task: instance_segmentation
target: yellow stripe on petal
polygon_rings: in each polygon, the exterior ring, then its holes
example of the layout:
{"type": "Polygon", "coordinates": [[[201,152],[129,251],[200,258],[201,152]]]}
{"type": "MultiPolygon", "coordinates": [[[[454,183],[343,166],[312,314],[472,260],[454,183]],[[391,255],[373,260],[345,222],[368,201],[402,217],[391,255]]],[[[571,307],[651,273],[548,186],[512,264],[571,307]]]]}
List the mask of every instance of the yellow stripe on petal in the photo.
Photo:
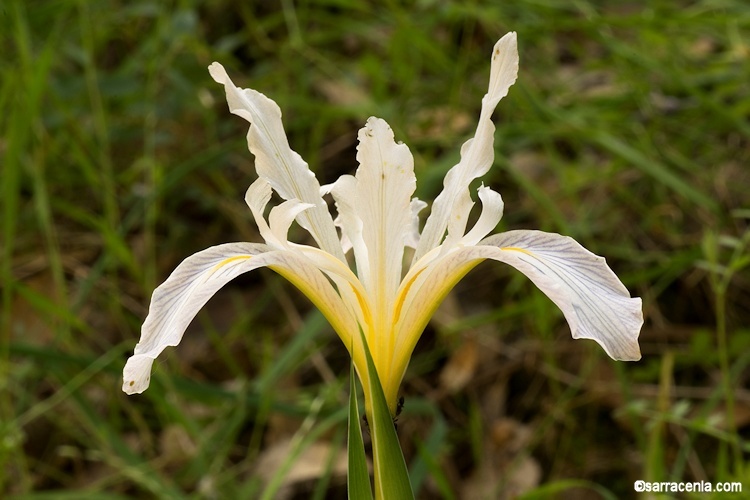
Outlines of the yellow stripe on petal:
{"type": "Polygon", "coordinates": [[[403,297],[399,297],[402,303],[403,313],[400,317],[396,317],[396,343],[392,355],[391,371],[387,380],[383,382],[384,390],[389,401],[396,401],[398,390],[413,351],[425,327],[436,310],[453,287],[470,271],[484,259],[480,258],[462,261],[459,266],[444,266],[448,257],[433,260],[417,272],[408,280],[402,289],[403,297]]]}
{"type": "Polygon", "coordinates": [[[402,287],[398,295],[393,318],[394,323],[397,322],[400,317],[404,302],[409,291],[412,286],[418,277],[426,268],[422,268],[413,275],[402,287]]]}
{"type": "Polygon", "coordinates": [[[208,278],[210,277],[219,270],[229,264],[236,261],[241,260],[246,260],[251,258],[251,255],[241,255],[239,256],[235,256],[227,258],[216,264],[209,272],[208,278]]]}
{"type": "Polygon", "coordinates": [[[519,252],[533,257],[534,255],[533,253],[529,251],[522,248],[514,247],[503,247],[499,250],[512,251],[519,252]]]}
{"type": "Polygon", "coordinates": [[[372,314],[367,302],[356,287],[354,287],[350,282],[350,286],[356,297],[363,315],[364,320],[366,324],[371,330],[373,326],[373,322],[372,314]]]}

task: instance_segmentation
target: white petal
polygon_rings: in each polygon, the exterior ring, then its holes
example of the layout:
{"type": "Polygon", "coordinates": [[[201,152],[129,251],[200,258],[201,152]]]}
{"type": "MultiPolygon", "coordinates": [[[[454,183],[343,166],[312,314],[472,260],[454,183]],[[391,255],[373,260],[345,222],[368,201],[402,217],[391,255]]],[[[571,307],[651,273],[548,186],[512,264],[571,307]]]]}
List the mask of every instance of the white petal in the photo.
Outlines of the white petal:
{"type": "Polygon", "coordinates": [[[332,190],[344,231],[353,245],[359,278],[377,303],[375,307],[385,309],[395,293],[401,280],[402,259],[405,244],[412,225],[411,197],[416,187],[416,180],[413,169],[413,159],[406,145],[394,141],[393,131],[384,120],[371,117],[358,134],[359,141],[357,159],[360,164],[355,177],[345,176],[338,180],[332,190]]]}
{"type": "Polygon", "coordinates": [[[491,66],[491,73],[488,93],[485,97],[494,108],[501,99],[507,95],[509,89],[515,82],[517,78],[519,62],[517,47],[517,37],[515,32],[509,32],[494,45],[491,66]]]}
{"type": "Polygon", "coordinates": [[[329,254],[315,247],[293,244],[289,245],[297,252],[301,253],[315,266],[323,272],[335,284],[339,294],[352,313],[357,319],[358,324],[365,328],[372,324],[372,314],[366,299],[367,293],[359,279],[346,264],[334,258],[329,254]]]}
{"type": "Polygon", "coordinates": [[[156,357],[140,356],[134,356],[127,360],[123,373],[123,383],[122,390],[128,394],[139,394],[146,390],[149,386],[152,366],[156,357]]]}
{"type": "Polygon", "coordinates": [[[448,219],[447,232],[445,238],[440,246],[442,256],[452,250],[455,245],[464,235],[469,214],[473,208],[474,204],[467,186],[467,188],[457,193],[448,219]]]}
{"type": "Polygon", "coordinates": [[[416,187],[412,155],[406,145],[395,142],[393,131],[384,120],[371,117],[358,134],[359,143],[357,157],[359,164],[355,178],[347,177],[336,182],[331,192],[337,204],[343,227],[353,246],[358,276],[367,292],[366,300],[371,308],[373,324],[364,332],[371,344],[373,358],[382,376],[388,379],[389,365],[393,348],[393,325],[390,320],[393,303],[401,280],[405,244],[412,225],[411,206],[411,197],[416,187]]]}
{"type": "Polygon", "coordinates": [[[495,229],[502,217],[504,208],[504,203],[500,194],[494,191],[490,188],[482,185],[478,190],[478,195],[482,203],[482,211],[479,218],[473,227],[461,240],[461,244],[468,246],[476,245],[480,240],[495,229]]]}
{"type": "MultiPolygon", "coordinates": [[[[341,230],[340,243],[344,254],[351,250],[353,246],[349,238],[344,229],[344,225],[341,218],[340,212],[334,220],[334,226],[341,230]]],[[[324,196],[330,194],[334,188],[335,182],[327,184],[321,186],[320,191],[321,196],[324,196]]]]}
{"type": "Polygon", "coordinates": [[[573,338],[589,338],[600,344],[612,359],[629,361],[641,359],[638,338],[643,321],[641,298],[631,298],[628,291],[602,258],[591,253],[571,238],[539,231],[509,231],[482,240],[477,246],[456,248],[442,258],[432,258],[439,249],[435,249],[422,260],[419,267],[414,267],[405,278],[399,293],[396,322],[398,332],[393,372],[403,375],[415,345],[432,314],[446,295],[464,275],[485,259],[492,259],[508,263],[526,275],[561,309],[570,326],[573,338]]]}
{"type": "Polygon", "coordinates": [[[409,230],[406,235],[405,245],[411,248],[416,248],[420,238],[420,223],[419,214],[423,209],[427,207],[427,203],[415,197],[411,201],[410,205],[411,219],[411,224],[409,230]]]}
{"type": "Polygon", "coordinates": [[[298,214],[315,206],[307,203],[301,203],[297,200],[289,200],[284,202],[280,205],[272,208],[269,214],[269,221],[270,227],[277,244],[282,248],[288,248],[288,243],[287,237],[289,228],[298,214]]]}
{"type": "Polygon", "coordinates": [[[320,185],[305,161],[289,147],[281,118],[281,112],[276,103],[261,93],[251,89],[242,89],[235,86],[220,63],[213,62],[209,67],[210,74],[216,82],[224,85],[230,111],[251,123],[247,136],[249,149],[256,157],[256,169],[259,176],[267,180],[284,200],[297,199],[304,203],[313,204],[314,208],[300,213],[297,218],[301,226],[310,232],[320,247],[343,261],[344,259],[333,222],[327,206],[320,193],[320,185]]]}
{"type": "Polygon", "coordinates": [[[258,227],[260,233],[266,243],[271,245],[274,240],[273,234],[264,217],[264,212],[267,205],[270,200],[272,193],[271,186],[264,178],[260,177],[250,185],[245,194],[245,201],[252,213],[258,227]]]}
{"type": "Polygon", "coordinates": [[[276,249],[282,250],[288,248],[287,234],[290,226],[298,214],[315,206],[311,204],[301,203],[297,200],[287,200],[280,205],[272,208],[269,214],[268,224],[264,218],[263,213],[272,195],[271,185],[260,176],[248,189],[245,196],[245,200],[255,219],[261,234],[267,244],[276,249]]]}
{"type": "Polygon", "coordinates": [[[363,237],[363,222],[357,211],[356,206],[358,202],[357,181],[355,177],[350,175],[343,175],[331,186],[331,193],[334,199],[338,213],[337,222],[342,231],[341,245],[345,252],[351,247],[354,251],[358,277],[367,288],[369,281],[370,274],[369,267],[368,248],[363,237]]]}
{"type": "Polygon", "coordinates": [[[188,325],[203,306],[222,286],[238,275],[263,266],[270,267],[293,283],[320,309],[346,344],[350,345],[352,331],[356,331],[356,323],[334,288],[320,270],[304,257],[289,251],[270,251],[267,245],[247,243],[230,243],[209,248],[187,258],[178,266],[165,282],[156,289],[152,297],[148,315],[142,327],[140,340],[135,348],[134,355],[127,361],[124,371],[123,391],[130,394],[143,392],[149,386],[151,365],[156,357],[167,347],[178,345],[188,325]]]}
{"type": "Polygon", "coordinates": [[[341,234],[340,241],[342,249],[345,254],[354,247],[353,246],[348,236],[343,229],[343,225],[340,214],[334,220],[334,224],[336,227],[341,229],[341,234]]]}
{"type": "Polygon", "coordinates": [[[573,337],[593,339],[602,346],[609,356],[618,360],[638,360],[641,356],[637,340],[643,321],[641,298],[631,298],[629,292],[606,263],[605,259],[590,252],[571,238],[552,233],[519,230],[506,232],[484,239],[475,247],[460,248],[429,266],[436,269],[421,289],[428,290],[435,287],[434,281],[452,281],[457,269],[461,269],[469,263],[489,258],[510,264],[530,278],[562,311],[571,328],[573,337]]]}
{"type": "Polygon", "coordinates": [[[330,184],[321,185],[319,191],[321,197],[330,194],[333,188],[334,183],[328,183],[330,184]]]}
{"type": "Polygon", "coordinates": [[[407,146],[402,143],[395,143],[392,128],[382,119],[370,118],[358,134],[359,141],[357,159],[360,165],[356,172],[358,197],[356,209],[363,222],[363,237],[369,250],[370,270],[374,274],[371,279],[382,294],[383,307],[396,291],[402,276],[402,262],[405,240],[411,225],[411,197],[417,187],[413,167],[413,158],[407,146]]]}
{"type": "Polygon", "coordinates": [[[452,241],[458,241],[463,235],[472,205],[468,188],[471,181],[487,173],[493,162],[494,156],[493,144],[495,128],[491,120],[492,113],[501,98],[505,96],[517,77],[518,61],[516,34],[512,31],[498,41],[493,49],[490,80],[487,94],[483,97],[480,116],[474,137],[462,145],[460,162],[449,171],[444,180],[444,188],[433,204],[431,213],[427,220],[414,256],[413,263],[440,244],[447,229],[453,235],[452,241]]]}
{"type": "MultiPolygon", "coordinates": [[[[638,338],[643,321],[641,298],[631,298],[627,289],[606,263],[605,259],[588,251],[570,237],[538,231],[510,231],[484,239],[480,242],[474,255],[482,255],[511,264],[532,280],[563,312],[571,328],[573,338],[586,338],[594,340],[601,345],[610,357],[618,360],[633,361],[641,358],[638,338]]],[[[466,255],[472,255],[470,249],[466,255]]]]}

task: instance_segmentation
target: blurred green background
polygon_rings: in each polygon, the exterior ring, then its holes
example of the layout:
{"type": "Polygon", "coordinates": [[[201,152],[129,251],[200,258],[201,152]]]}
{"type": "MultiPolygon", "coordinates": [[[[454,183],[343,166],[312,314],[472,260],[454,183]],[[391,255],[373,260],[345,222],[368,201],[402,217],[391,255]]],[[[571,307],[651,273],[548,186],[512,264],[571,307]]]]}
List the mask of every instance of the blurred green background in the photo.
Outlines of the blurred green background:
{"type": "Polygon", "coordinates": [[[348,358],[329,326],[296,290],[270,271],[257,271],[232,282],[197,316],[181,344],[158,359],[149,391],[129,398],[120,391],[122,365],[138,339],[151,292],[184,257],[208,246],[231,241],[261,241],[242,196],[256,174],[244,140],[247,124],[227,111],[222,88],[211,80],[205,67],[216,59],[226,66],[236,84],[260,90],[280,104],[291,146],[305,158],[323,184],[355,169],[356,132],[372,114],[386,119],[414,154],[420,199],[433,200],[463,141],[471,136],[487,81],[491,47],[507,31],[517,31],[521,61],[518,81],[497,109],[496,164],[483,181],[504,195],[506,215],[497,230],[528,228],[566,233],[602,256],[644,305],[643,358],[639,363],[612,362],[592,341],[573,341],[559,310],[521,274],[498,263],[484,263],[463,280],[440,309],[421,339],[402,388],[406,403],[398,427],[418,498],[629,498],[636,480],[741,481],[750,492],[749,446],[750,280],[750,9],[744,0],[607,2],[534,0],[507,2],[295,0],[261,2],[5,0],[0,5],[0,156],[0,284],[2,288],[0,362],[0,496],[16,498],[342,498],[348,358]]]}

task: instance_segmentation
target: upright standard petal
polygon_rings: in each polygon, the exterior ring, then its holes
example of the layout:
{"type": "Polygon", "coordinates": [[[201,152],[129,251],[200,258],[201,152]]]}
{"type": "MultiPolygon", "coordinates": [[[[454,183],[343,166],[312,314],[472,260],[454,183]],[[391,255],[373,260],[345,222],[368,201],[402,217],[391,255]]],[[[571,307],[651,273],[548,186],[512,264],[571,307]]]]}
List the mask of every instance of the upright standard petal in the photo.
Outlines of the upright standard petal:
{"type": "Polygon", "coordinates": [[[504,209],[504,203],[500,194],[488,187],[482,185],[478,190],[478,195],[482,203],[482,211],[478,220],[472,228],[461,240],[461,244],[467,246],[473,246],[495,229],[502,217],[504,209]]]}
{"type": "Polygon", "coordinates": [[[384,120],[371,117],[360,131],[357,158],[360,165],[357,169],[354,188],[345,193],[334,188],[334,199],[346,195],[353,196],[350,203],[362,223],[362,238],[368,250],[369,270],[370,276],[360,276],[364,283],[369,283],[370,292],[382,294],[383,306],[387,301],[386,297],[392,298],[401,280],[402,259],[406,239],[412,224],[411,197],[416,188],[412,154],[404,143],[395,143],[393,131],[384,120]]]}
{"type": "Polygon", "coordinates": [[[152,361],[167,347],[179,344],[186,328],[205,303],[227,282],[241,274],[263,266],[269,267],[285,277],[301,290],[323,313],[346,345],[350,345],[352,331],[356,331],[356,321],[329,281],[317,267],[309,263],[306,258],[289,251],[273,251],[266,245],[247,243],[230,243],[212,247],[188,257],[177,267],[164,283],[154,291],[149,309],[149,313],[142,327],[140,340],[135,349],[134,354],[125,364],[123,389],[127,394],[141,393],[149,386],[152,361]]]}
{"type": "Polygon", "coordinates": [[[305,161],[290,148],[282,123],[280,110],[276,103],[261,93],[251,89],[236,88],[221,64],[214,62],[209,67],[209,72],[216,82],[224,85],[230,111],[251,123],[247,136],[249,149],[256,157],[256,168],[258,175],[268,181],[281,197],[287,200],[297,199],[314,207],[298,214],[297,219],[301,226],[311,234],[321,248],[340,259],[345,260],[332,219],[327,206],[320,193],[320,185],[305,161]]]}
{"type": "Polygon", "coordinates": [[[342,231],[341,245],[346,252],[351,248],[354,253],[358,279],[369,289],[370,266],[369,250],[363,238],[364,225],[361,217],[357,210],[358,196],[358,181],[353,175],[342,175],[331,187],[330,191],[334,199],[338,214],[335,223],[342,231]]]}
{"type": "Polygon", "coordinates": [[[415,250],[420,240],[420,222],[419,215],[422,210],[427,207],[427,203],[415,197],[411,201],[410,205],[411,213],[411,220],[410,229],[406,236],[405,245],[415,250]]]}
{"type": "Polygon", "coordinates": [[[488,92],[482,99],[482,106],[475,136],[462,145],[460,162],[449,171],[445,177],[443,190],[434,201],[431,213],[427,220],[412,262],[417,261],[440,243],[448,230],[448,247],[456,243],[464,234],[469,213],[473,205],[468,188],[471,181],[486,174],[492,164],[494,157],[494,126],[491,120],[491,116],[500,99],[506,95],[510,86],[516,81],[518,69],[518,57],[516,33],[512,32],[502,37],[493,48],[491,71],[488,92]]]}
{"type": "Polygon", "coordinates": [[[264,178],[260,177],[250,185],[245,194],[245,201],[251,212],[261,235],[267,244],[272,245],[275,240],[274,236],[264,216],[265,209],[272,196],[272,187],[264,178]]]}
{"type": "Polygon", "coordinates": [[[393,349],[392,342],[390,315],[397,290],[401,280],[404,249],[412,228],[412,212],[411,197],[416,188],[412,154],[405,144],[395,142],[393,131],[384,120],[371,117],[358,134],[359,141],[357,159],[360,165],[354,178],[348,176],[341,179],[334,185],[331,192],[337,204],[344,230],[351,241],[354,249],[358,275],[368,293],[374,314],[374,334],[368,337],[376,364],[383,370],[387,371],[389,367],[382,365],[384,359],[390,360],[390,353],[393,349]]]}

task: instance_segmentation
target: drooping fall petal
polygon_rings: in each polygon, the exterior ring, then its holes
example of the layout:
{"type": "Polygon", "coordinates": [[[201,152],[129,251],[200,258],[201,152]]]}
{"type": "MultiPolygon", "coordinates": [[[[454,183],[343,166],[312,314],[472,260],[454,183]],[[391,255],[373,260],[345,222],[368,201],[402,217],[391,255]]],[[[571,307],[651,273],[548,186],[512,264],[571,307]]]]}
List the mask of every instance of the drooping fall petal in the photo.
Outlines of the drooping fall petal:
{"type": "Polygon", "coordinates": [[[497,234],[484,239],[475,246],[458,247],[442,257],[430,258],[438,249],[424,257],[431,262],[425,267],[414,269],[405,278],[399,296],[403,304],[399,309],[398,326],[399,333],[397,358],[394,362],[394,376],[399,371],[403,374],[418,336],[443,298],[463,276],[485,259],[492,259],[507,263],[523,273],[561,309],[571,329],[573,338],[592,339],[602,346],[609,356],[617,360],[633,361],[641,358],[638,338],[643,321],[641,298],[631,298],[628,291],[606,263],[605,259],[586,250],[572,238],[540,231],[518,230],[497,234]]]}
{"type": "Polygon", "coordinates": [[[572,238],[542,231],[516,230],[491,236],[483,240],[474,248],[464,250],[467,256],[483,256],[510,264],[531,279],[562,311],[571,328],[573,338],[591,339],[600,344],[608,355],[616,360],[635,361],[641,358],[638,339],[643,320],[641,298],[631,298],[627,289],[606,263],[605,259],[588,251],[572,238]]]}
{"type": "Polygon", "coordinates": [[[131,358],[127,361],[124,371],[123,390],[129,394],[142,392],[149,386],[151,365],[156,357],[167,347],[179,344],[186,328],[205,303],[225,284],[241,274],[264,266],[274,269],[298,287],[323,313],[347,346],[351,340],[351,332],[356,330],[356,323],[334,288],[320,270],[302,257],[287,251],[273,251],[267,245],[248,243],[229,243],[208,248],[185,259],[173,272],[162,285],[156,288],[152,297],[148,315],[142,327],[140,339],[131,358]]]}

